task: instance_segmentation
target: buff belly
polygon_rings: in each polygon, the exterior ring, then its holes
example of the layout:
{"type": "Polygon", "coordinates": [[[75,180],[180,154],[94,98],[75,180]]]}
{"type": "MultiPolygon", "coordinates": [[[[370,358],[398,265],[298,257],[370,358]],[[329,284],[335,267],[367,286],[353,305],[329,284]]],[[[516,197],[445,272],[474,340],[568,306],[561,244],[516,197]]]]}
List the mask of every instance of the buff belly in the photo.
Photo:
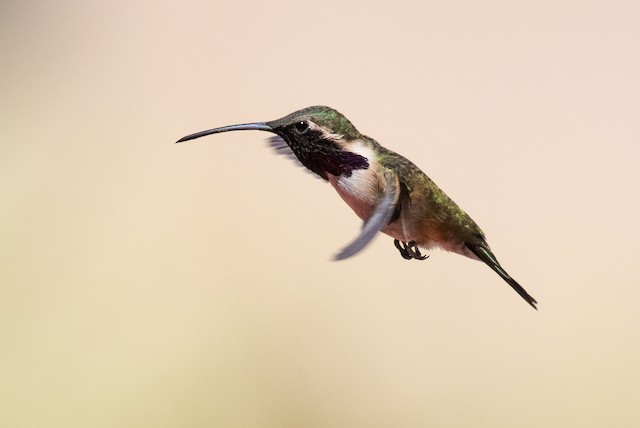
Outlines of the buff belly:
{"type": "MultiPolygon", "coordinates": [[[[369,170],[360,170],[353,173],[351,177],[342,177],[329,176],[329,181],[340,196],[362,221],[366,221],[370,217],[382,195],[378,177],[369,170]]],[[[446,251],[453,252],[477,260],[477,257],[466,248],[464,241],[440,239],[441,234],[434,230],[430,234],[427,225],[416,224],[415,220],[421,216],[411,214],[411,209],[405,205],[402,210],[398,219],[381,230],[386,235],[403,242],[416,242],[419,247],[427,249],[440,248],[446,251]]]]}

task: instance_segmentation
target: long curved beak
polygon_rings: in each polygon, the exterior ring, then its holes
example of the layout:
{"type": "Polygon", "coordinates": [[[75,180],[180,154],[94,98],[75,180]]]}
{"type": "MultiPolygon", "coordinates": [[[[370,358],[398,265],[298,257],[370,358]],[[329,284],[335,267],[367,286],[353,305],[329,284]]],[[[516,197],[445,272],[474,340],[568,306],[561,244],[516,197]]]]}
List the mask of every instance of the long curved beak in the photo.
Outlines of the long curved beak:
{"type": "Polygon", "coordinates": [[[225,126],[208,130],[203,131],[188,135],[180,139],[175,143],[180,143],[186,141],[191,140],[212,134],[220,133],[229,131],[244,130],[258,130],[265,131],[274,132],[274,130],[271,126],[264,122],[255,122],[257,123],[252,123],[233,125],[225,126]]]}

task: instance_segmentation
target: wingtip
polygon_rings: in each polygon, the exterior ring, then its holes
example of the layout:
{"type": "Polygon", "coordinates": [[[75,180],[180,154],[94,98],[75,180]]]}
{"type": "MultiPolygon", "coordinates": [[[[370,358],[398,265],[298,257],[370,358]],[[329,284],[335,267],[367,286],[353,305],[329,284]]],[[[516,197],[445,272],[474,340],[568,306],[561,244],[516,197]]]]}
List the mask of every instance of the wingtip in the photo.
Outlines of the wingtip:
{"type": "Polygon", "coordinates": [[[349,257],[352,254],[349,254],[345,251],[344,250],[334,255],[331,259],[331,261],[340,261],[345,259],[349,257]]]}

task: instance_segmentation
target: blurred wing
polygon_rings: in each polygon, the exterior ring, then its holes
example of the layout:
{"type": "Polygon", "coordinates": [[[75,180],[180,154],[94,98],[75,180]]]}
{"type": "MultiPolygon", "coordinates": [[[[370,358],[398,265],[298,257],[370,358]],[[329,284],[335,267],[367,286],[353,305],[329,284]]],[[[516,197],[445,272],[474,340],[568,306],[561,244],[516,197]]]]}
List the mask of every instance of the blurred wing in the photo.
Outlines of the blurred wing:
{"type": "Polygon", "coordinates": [[[351,243],[335,256],[333,260],[341,260],[352,256],[363,249],[374,237],[376,234],[388,224],[394,213],[400,196],[400,186],[398,176],[390,170],[385,170],[385,176],[386,184],[383,197],[372,214],[363,225],[360,235],[351,243]]]}
{"type": "Polygon", "coordinates": [[[268,145],[279,155],[285,156],[297,162],[299,166],[303,166],[295,155],[294,153],[288,145],[281,137],[276,135],[268,138],[267,141],[268,145]]]}
{"type": "Polygon", "coordinates": [[[282,155],[294,161],[297,166],[301,167],[316,178],[320,178],[324,180],[323,178],[307,168],[302,164],[286,142],[280,137],[276,135],[268,138],[267,141],[268,145],[279,155],[282,155]]]}

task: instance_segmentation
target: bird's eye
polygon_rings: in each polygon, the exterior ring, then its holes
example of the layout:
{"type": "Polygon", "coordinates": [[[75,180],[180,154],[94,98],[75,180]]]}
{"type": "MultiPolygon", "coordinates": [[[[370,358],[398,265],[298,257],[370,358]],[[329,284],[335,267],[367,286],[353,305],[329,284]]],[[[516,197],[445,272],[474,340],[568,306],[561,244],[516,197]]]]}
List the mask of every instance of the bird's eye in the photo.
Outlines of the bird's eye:
{"type": "Polygon", "coordinates": [[[309,125],[308,122],[304,121],[300,121],[300,122],[295,123],[294,127],[296,131],[298,134],[302,134],[306,133],[309,129],[309,125]]]}

